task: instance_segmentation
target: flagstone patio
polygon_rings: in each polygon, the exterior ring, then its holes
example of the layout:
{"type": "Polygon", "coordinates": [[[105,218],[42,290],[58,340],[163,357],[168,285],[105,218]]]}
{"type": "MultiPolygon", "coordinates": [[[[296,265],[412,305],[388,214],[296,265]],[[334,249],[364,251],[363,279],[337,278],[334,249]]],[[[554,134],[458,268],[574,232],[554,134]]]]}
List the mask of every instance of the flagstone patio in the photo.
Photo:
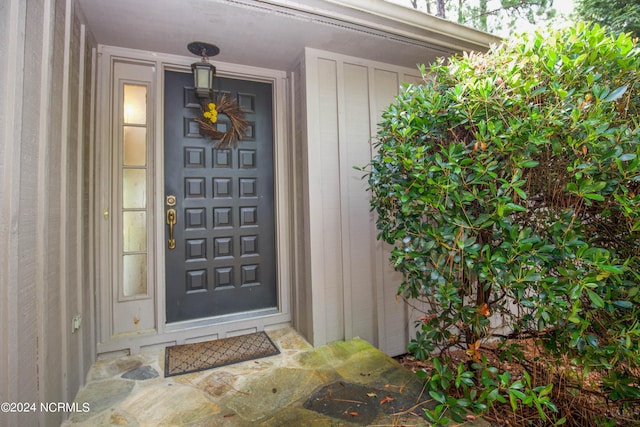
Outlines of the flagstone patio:
{"type": "MultiPolygon", "coordinates": [[[[363,340],[355,339],[314,348],[291,328],[266,332],[281,351],[279,355],[168,378],[164,378],[164,350],[129,356],[98,360],[89,372],[86,386],[80,390],[75,400],[77,409],[62,425],[69,427],[92,426],[306,426],[429,426],[421,416],[421,406],[434,404],[423,392],[421,383],[414,374],[363,340]]],[[[489,426],[484,420],[469,421],[465,426],[489,426]]]]}

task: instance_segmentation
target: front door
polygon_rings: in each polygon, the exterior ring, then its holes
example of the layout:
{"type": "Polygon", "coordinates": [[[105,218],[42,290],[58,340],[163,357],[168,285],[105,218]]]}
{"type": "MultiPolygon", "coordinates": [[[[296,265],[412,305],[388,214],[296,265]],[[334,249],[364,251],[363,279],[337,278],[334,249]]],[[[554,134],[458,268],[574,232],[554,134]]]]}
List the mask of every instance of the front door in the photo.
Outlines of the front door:
{"type": "MultiPolygon", "coordinates": [[[[166,321],[172,322],[238,313],[277,307],[274,207],[272,93],[271,84],[233,79],[215,78],[216,97],[225,94],[234,98],[245,112],[245,119],[250,126],[246,136],[234,147],[215,149],[215,142],[201,135],[194,119],[202,113],[194,93],[191,73],[165,71],[164,134],[165,216],[169,209],[174,209],[176,220],[172,230],[176,248],[169,248],[170,226],[165,224],[166,300],[166,321]]],[[[229,128],[229,119],[219,113],[217,126],[220,132],[229,128]]]]}

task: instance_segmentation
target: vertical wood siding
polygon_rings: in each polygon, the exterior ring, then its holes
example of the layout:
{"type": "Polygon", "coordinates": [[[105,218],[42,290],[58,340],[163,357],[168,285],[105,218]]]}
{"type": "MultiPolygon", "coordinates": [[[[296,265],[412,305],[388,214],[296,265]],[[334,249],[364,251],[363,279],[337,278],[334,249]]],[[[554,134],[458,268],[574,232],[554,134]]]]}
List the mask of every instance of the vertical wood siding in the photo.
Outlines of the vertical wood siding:
{"type": "Polygon", "coordinates": [[[370,212],[366,181],[355,167],[365,166],[371,158],[373,151],[372,144],[382,112],[393,100],[403,83],[421,81],[418,71],[307,48],[305,55],[305,118],[307,125],[306,145],[308,153],[306,162],[308,209],[308,257],[311,267],[306,286],[313,296],[308,307],[313,313],[313,332],[308,337],[315,345],[359,336],[392,355],[405,353],[409,337],[409,313],[404,303],[396,301],[396,291],[401,278],[389,267],[387,250],[375,238],[375,215],[370,212]]]}
{"type": "MultiPolygon", "coordinates": [[[[322,242],[320,246],[311,248],[312,274],[320,279],[322,283],[324,310],[313,311],[318,317],[318,321],[325,324],[325,340],[329,342],[342,339],[342,331],[344,327],[344,321],[342,267],[342,248],[340,200],[339,147],[337,143],[339,132],[337,95],[338,64],[333,59],[318,59],[318,85],[323,88],[315,100],[316,118],[318,129],[318,140],[314,143],[309,140],[309,155],[322,179],[309,178],[315,183],[310,190],[310,201],[317,205],[311,209],[313,217],[310,221],[312,236],[322,242]]],[[[310,118],[306,121],[310,125],[310,118]]]]}
{"type": "Polygon", "coordinates": [[[343,62],[342,84],[340,85],[341,129],[339,142],[340,152],[340,169],[339,173],[341,185],[340,200],[342,219],[341,227],[344,271],[343,278],[346,323],[345,334],[347,338],[358,336],[370,342],[376,342],[376,326],[375,297],[371,254],[371,248],[375,239],[371,232],[371,222],[373,218],[370,212],[368,194],[366,190],[366,181],[362,179],[362,172],[355,170],[353,166],[365,166],[371,157],[371,135],[369,67],[343,62]]]}
{"type": "MultiPolygon", "coordinates": [[[[0,129],[2,136],[0,147],[0,248],[0,400],[8,402],[70,402],[84,380],[93,351],[83,351],[83,342],[91,339],[90,319],[93,315],[89,302],[92,294],[87,267],[88,204],[83,201],[89,179],[89,168],[85,161],[90,143],[89,125],[90,115],[81,114],[80,105],[90,105],[86,98],[92,91],[86,85],[92,72],[90,39],[76,13],[76,0],[51,0],[35,1],[9,0],[0,4],[0,54],[7,59],[0,67],[0,129]],[[71,318],[79,313],[85,322],[81,330],[71,335],[71,318]]],[[[0,414],[0,425],[60,425],[64,413],[8,413],[0,414]]]]}
{"type": "Polygon", "coordinates": [[[304,255],[308,253],[308,239],[304,238],[309,234],[307,218],[309,214],[307,209],[309,200],[307,187],[308,179],[306,163],[307,156],[306,135],[306,120],[304,102],[306,98],[304,81],[305,69],[304,55],[295,64],[290,74],[291,90],[290,108],[292,120],[288,147],[293,160],[291,177],[293,194],[292,203],[292,255],[293,283],[291,296],[292,306],[292,320],[298,331],[309,340],[313,335],[313,316],[311,300],[312,294],[310,287],[310,260],[304,255]]]}

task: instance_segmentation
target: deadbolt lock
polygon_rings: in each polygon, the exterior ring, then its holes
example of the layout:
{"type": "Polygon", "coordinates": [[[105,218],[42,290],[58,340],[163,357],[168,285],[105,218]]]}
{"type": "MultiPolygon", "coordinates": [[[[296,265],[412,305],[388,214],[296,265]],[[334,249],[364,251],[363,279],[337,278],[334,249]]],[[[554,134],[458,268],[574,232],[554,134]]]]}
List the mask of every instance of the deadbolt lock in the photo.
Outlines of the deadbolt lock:
{"type": "Polygon", "coordinates": [[[168,195],[166,198],[166,202],[167,206],[175,206],[176,204],[176,197],[173,195],[168,195]]]}

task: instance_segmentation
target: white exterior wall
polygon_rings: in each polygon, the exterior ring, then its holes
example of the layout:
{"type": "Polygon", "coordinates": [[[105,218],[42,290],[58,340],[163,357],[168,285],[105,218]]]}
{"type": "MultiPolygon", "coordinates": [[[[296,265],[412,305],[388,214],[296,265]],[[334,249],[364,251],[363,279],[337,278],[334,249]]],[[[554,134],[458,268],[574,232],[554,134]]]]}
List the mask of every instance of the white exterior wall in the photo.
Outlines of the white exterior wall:
{"type": "Polygon", "coordinates": [[[310,311],[313,327],[300,329],[314,345],[356,337],[361,337],[391,355],[405,353],[409,338],[409,314],[404,302],[396,302],[396,292],[401,279],[389,266],[388,255],[381,242],[376,240],[375,218],[370,209],[366,181],[355,167],[365,166],[373,154],[372,144],[381,113],[393,100],[404,82],[421,82],[419,71],[306,48],[304,59],[303,106],[307,132],[302,140],[306,153],[304,174],[300,176],[305,185],[305,216],[308,221],[305,225],[306,282],[303,286],[305,294],[311,293],[311,298],[295,302],[300,305],[299,311],[310,311]]]}
{"type": "MultiPolygon", "coordinates": [[[[0,65],[0,225],[0,402],[71,402],[82,383],[93,359],[94,349],[92,327],[92,292],[89,277],[87,249],[89,245],[88,220],[90,117],[92,68],[91,39],[76,12],[76,0],[48,0],[38,1],[8,0],[0,3],[0,55],[5,59],[0,65]],[[79,331],[71,334],[71,318],[80,314],[84,321],[79,331]]],[[[64,413],[30,412],[0,413],[0,426],[60,426],[64,413]]]]}

